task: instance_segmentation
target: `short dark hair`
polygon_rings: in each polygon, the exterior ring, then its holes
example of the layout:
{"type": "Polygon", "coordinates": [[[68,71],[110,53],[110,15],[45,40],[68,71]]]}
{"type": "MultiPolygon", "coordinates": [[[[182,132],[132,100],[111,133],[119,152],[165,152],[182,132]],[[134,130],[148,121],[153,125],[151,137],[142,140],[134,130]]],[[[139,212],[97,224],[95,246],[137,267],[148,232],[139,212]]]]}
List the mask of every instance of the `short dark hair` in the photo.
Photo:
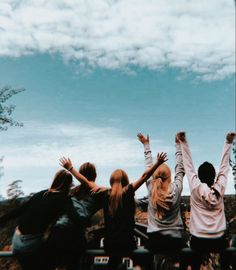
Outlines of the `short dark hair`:
{"type": "Polygon", "coordinates": [[[204,183],[205,183],[210,187],[214,184],[215,176],[216,176],[216,172],[214,167],[211,163],[207,162],[205,162],[201,164],[198,169],[198,176],[201,182],[204,183]]]}
{"type": "MultiPolygon", "coordinates": [[[[82,175],[86,177],[89,181],[94,182],[95,182],[97,176],[96,169],[95,165],[89,162],[86,162],[80,166],[79,171],[82,175]]],[[[81,200],[89,195],[91,195],[90,189],[87,185],[83,184],[82,184],[75,187],[71,190],[70,195],[77,198],[79,200],[81,200]]]]}
{"type": "Polygon", "coordinates": [[[85,162],[87,163],[82,164],[79,169],[79,172],[84,176],[90,181],[95,182],[97,176],[96,169],[95,165],[89,162],[85,162]]]}

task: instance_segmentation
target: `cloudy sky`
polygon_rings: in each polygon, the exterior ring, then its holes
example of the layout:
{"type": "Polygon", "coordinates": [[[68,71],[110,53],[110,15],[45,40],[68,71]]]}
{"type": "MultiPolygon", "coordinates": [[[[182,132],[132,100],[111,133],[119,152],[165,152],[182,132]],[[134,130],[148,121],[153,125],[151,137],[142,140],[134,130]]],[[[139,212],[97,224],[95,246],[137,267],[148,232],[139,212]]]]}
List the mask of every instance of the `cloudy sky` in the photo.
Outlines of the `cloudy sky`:
{"type": "MultiPolygon", "coordinates": [[[[234,79],[235,67],[234,42],[235,38],[234,9],[234,2],[229,0],[208,1],[178,0],[103,0],[99,1],[57,0],[46,1],[40,0],[2,0],[0,4],[0,86],[9,85],[16,87],[23,87],[27,90],[9,100],[16,105],[14,117],[24,123],[24,128],[12,128],[0,134],[1,146],[0,156],[4,156],[4,175],[0,180],[0,193],[4,195],[8,184],[17,179],[22,179],[25,193],[39,190],[48,186],[58,166],[58,158],[62,155],[70,156],[77,166],[86,161],[95,162],[98,170],[98,184],[107,185],[110,173],[118,167],[126,169],[132,181],[136,179],[144,169],[142,147],[135,137],[139,131],[150,134],[153,154],[159,151],[168,151],[170,166],[174,167],[174,134],[179,130],[187,130],[196,168],[202,161],[209,160],[218,168],[222,147],[226,132],[235,129],[235,104],[234,79]]],[[[230,174],[227,192],[233,193],[232,175],[230,174]]],[[[145,195],[145,187],[138,192],[139,196],[145,195]]],[[[188,193],[187,181],[183,192],[188,193]]]]}

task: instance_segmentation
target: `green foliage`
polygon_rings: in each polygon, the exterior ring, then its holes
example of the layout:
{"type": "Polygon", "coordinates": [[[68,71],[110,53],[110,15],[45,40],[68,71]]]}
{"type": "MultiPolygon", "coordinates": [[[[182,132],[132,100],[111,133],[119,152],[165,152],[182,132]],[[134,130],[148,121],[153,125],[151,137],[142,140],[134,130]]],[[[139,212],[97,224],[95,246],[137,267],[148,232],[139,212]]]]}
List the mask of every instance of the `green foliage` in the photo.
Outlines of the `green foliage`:
{"type": "MultiPolygon", "coordinates": [[[[8,100],[13,96],[25,90],[26,89],[17,89],[13,88],[10,86],[3,86],[5,87],[0,87],[0,131],[4,131],[8,129],[9,126],[19,126],[19,127],[23,126],[23,124],[19,122],[14,120],[11,116],[15,108],[15,106],[11,104],[9,105],[5,105],[8,100]]],[[[3,174],[3,166],[1,165],[3,160],[3,157],[0,157],[0,179],[3,174]]]]}
{"type": "Polygon", "coordinates": [[[5,105],[6,102],[13,96],[25,90],[26,89],[17,89],[13,88],[10,86],[5,86],[0,88],[0,131],[2,131],[7,130],[9,126],[22,126],[23,124],[19,122],[14,120],[11,116],[15,108],[15,105],[9,104],[11,105],[5,105]]]}

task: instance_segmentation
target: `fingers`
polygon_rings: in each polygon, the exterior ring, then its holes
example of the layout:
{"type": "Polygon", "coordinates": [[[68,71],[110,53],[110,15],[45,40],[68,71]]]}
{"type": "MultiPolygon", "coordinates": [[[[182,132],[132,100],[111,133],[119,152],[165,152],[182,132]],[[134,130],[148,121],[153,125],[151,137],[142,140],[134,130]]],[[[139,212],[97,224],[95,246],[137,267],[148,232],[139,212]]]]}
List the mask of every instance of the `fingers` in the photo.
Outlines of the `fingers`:
{"type": "Polygon", "coordinates": [[[141,141],[142,137],[143,139],[143,134],[142,133],[138,133],[137,136],[140,141],[141,141]]]}
{"type": "Polygon", "coordinates": [[[226,135],[226,139],[228,143],[232,143],[234,141],[236,134],[235,132],[230,132],[226,135]]]}
{"type": "Polygon", "coordinates": [[[185,142],[186,140],[186,132],[185,131],[181,131],[177,133],[176,136],[176,143],[181,142],[179,141],[185,142]]]}
{"type": "Polygon", "coordinates": [[[163,152],[159,153],[158,152],[157,158],[159,162],[163,163],[167,161],[168,160],[167,155],[167,153],[163,152]]]}
{"type": "Polygon", "coordinates": [[[65,157],[63,157],[59,159],[60,162],[59,163],[62,167],[64,165],[66,161],[65,157]]]}
{"type": "Polygon", "coordinates": [[[138,133],[137,136],[140,142],[143,144],[149,143],[149,136],[148,134],[146,138],[142,133],[138,133]]]}
{"type": "Polygon", "coordinates": [[[72,164],[70,159],[68,158],[63,157],[59,159],[59,165],[65,168],[66,168],[72,164]]]}

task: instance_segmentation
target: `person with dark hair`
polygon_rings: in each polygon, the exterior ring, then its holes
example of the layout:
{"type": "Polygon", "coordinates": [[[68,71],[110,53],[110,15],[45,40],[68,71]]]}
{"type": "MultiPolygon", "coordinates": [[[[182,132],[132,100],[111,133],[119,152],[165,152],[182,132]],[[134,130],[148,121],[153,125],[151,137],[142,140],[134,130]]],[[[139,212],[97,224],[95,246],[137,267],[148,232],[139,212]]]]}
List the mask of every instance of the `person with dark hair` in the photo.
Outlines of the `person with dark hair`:
{"type": "Polygon", "coordinates": [[[160,165],[166,161],[166,154],[162,153],[157,157],[157,162],[152,166],[136,181],[130,184],[126,172],[120,169],[116,170],[111,174],[110,181],[111,188],[109,189],[102,188],[91,182],[85,177],[74,169],[70,159],[64,158],[60,159],[60,164],[69,171],[82,183],[86,185],[95,193],[99,195],[101,200],[103,203],[105,226],[104,247],[110,256],[109,265],[110,269],[117,269],[117,267],[121,262],[122,255],[129,256],[136,247],[134,236],[134,228],[135,222],[134,218],[135,210],[135,203],[134,198],[135,192],[153,173],[160,165]]]}
{"type": "MultiPolygon", "coordinates": [[[[90,224],[91,218],[98,210],[102,208],[102,204],[97,195],[91,193],[91,189],[86,185],[82,183],[76,187],[71,190],[70,194],[74,209],[80,216],[81,220],[80,226],[79,226],[71,220],[69,215],[64,215],[60,217],[51,231],[49,238],[47,242],[47,246],[51,255],[54,259],[54,266],[66,266],[67,270],[71,270],[75,269],[78,263],[81,254],[84,250],[87,244],[85,236],[85,231],[86,227],[90,224]]],[[[89,162],[86,162],[80,166],[79,173],[85,177],[91,182],[95,182],[97,176],[96,169],[95,165],[89,162]]]]}
{"type": "MultiPolygon", "coordinates": [[[[191,212],[190,217],[190,231],[191,235],[190,242],[190,247],[199,254],[206,252],[219,252],[221,255],[221,263],[223,270],[228,268],[226,256],[224,252],[228,244],[225,235],[226,225],[226,221],[224,209],[224,202],[223,197],[225,192],[227,181],[227,177],[229,170],[230,147],[235,137],[235,133],[228,133],[226,137],[226,142],[224,146],[221,162],[218,174],[216,175],[215,170],[212,164],[205,162],[200,166],[197,175],[195,171],[189,147],[186,138],[185,132],[180,132],[176,135],[180,142],[184,165],[189,184],[191,194],[190,199],[191,212]]],[[[200,269],[200,255],[195,258],[193,269],[200,269]]]]}
{"type": "MultiPolygon", "coordinates": [[[[167,164],[163,164],[157,168],[150,179],[146,183],[148,191],[148,226],[147,230],[149,238],[147,241],[146,247],[155,254],[160,253],[165,253],[171,255],[176,255],[179,257],[181,249],[187,246],[183,237],[183,224],[180,211],[181,194],[183,189],[183,178],[185,174],[179,140],[176,140],[176,150],[175,157],[176,155],[175,174],[174,181],[171,180],[171,171],[167,164]]],[[[145,161],[146,168],[147,168],[153,165],[149,136],[145,137],[141,132],[137,135],[139,140],[143,144],[145,161]]]]}
{"type": "Polygon", "coordinates": [[[72,175],[64,169],[57,172],[51,186],[48,190],[43,190],[35,194],[26,202],[22,204],[19,208],[15,209],[0,217],[0,223],[1,225],[11,219],[19,217],[18,223],[12,241],[12,246],[13,254],[15,254],[21,265],[23,270],[46,270],[47,268],[44,249],[45,245],[45,238],[49,228],[50,228],[62,214],[67,213],[73,220],[79,224],[80,218],[73,209],[71,200],[68,196],[72,182],[72,175]]]}
{"type": "Polygon", "coordinates": [[[214,183],[214,181],[216,176],[216,172],[214,166],[210,163],[206,161],[200,165],[198,169],[198,176],[202,183],[206,183],[210,188],[214,183]]]}

